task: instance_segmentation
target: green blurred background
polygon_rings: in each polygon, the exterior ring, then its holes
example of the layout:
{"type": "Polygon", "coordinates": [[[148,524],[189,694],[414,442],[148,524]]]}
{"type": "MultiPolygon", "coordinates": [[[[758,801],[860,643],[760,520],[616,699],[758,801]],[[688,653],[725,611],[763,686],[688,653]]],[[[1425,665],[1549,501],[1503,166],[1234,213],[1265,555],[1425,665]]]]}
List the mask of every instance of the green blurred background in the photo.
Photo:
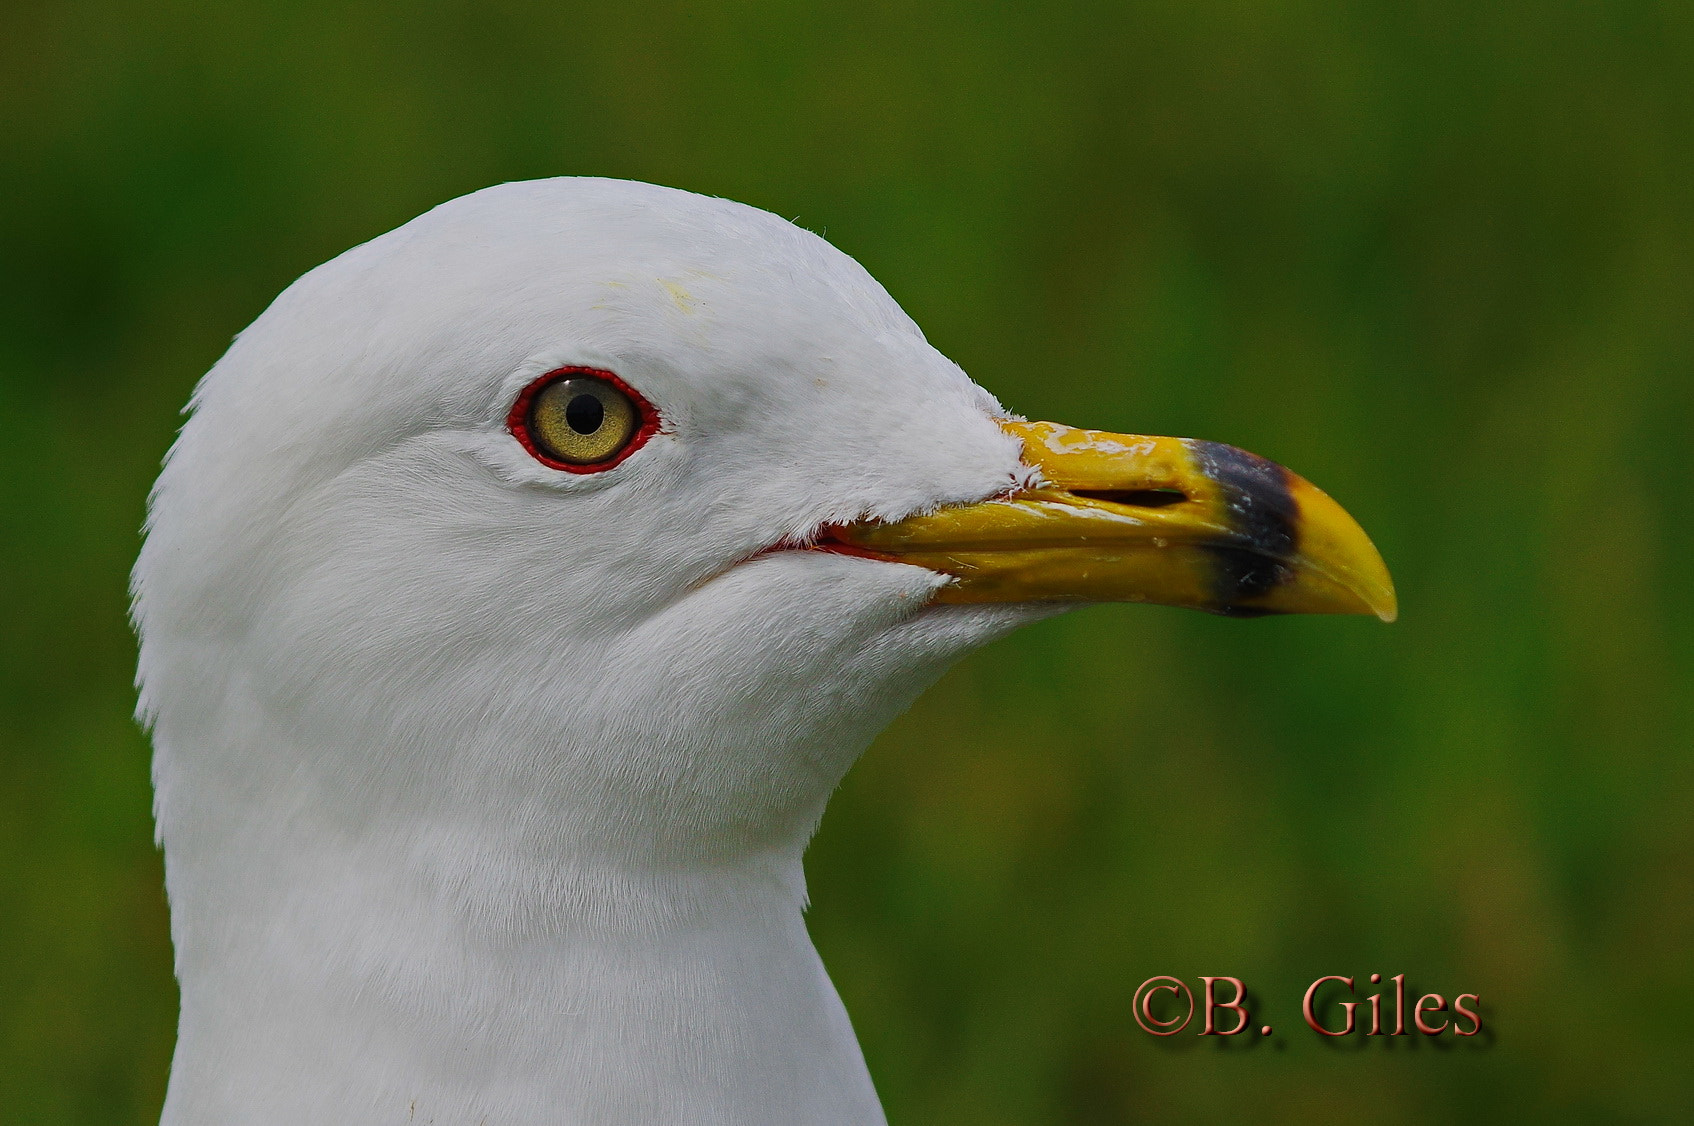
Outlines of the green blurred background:
{"type": "Polygon", "coordinates": [[[1621,0],[1355,2],[555,4],[9,0],[0,34],[0,1121],[49,1124],[154,1122],[167,1074],[176,1005],[142,737],[133,725],[125,585],[147,489],[192,385],[241,327],[299,272],[445,199],[497,181],[579,172],[638,178],[736,198],[798,219],[865,263],[946,352],[1018,412],[1082,425],[1227,440],[1290,464],[1342,500],[1375,536],[1399,579],[1403,618],[1230,621],[1144,606],[1092,608],[1029,630],[968,660],[882,738],[841,790],[812,853],[813,924],[896,1123],[1686,1121],[1694,1102],[1694,715],[1694,521],[1694,6],[1621,0]],[[1477,1040],[1321,1042],[1298,1023],[1300,991],[1319,974],[1407,973],[1419,990],[1481,993],[1490,1034],[1477,1040]],[[1149,1038],[1129,1016],[1136,984],[1156,974],[1244,976],[1277,1034],[1251,1043],[1149,1038]]]}

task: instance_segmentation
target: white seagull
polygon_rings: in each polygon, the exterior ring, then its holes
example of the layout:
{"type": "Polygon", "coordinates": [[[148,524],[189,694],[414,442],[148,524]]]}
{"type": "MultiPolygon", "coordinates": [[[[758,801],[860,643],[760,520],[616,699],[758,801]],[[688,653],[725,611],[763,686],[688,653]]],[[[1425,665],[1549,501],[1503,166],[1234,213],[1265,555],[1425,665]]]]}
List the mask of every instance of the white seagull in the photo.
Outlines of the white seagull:
{"type": "Polygon", "coordinates": [[[639,183],[566,178],[497,186],[450,202],[305,274],[256,319],[202,381],[152,496],[146,542],[133,574],[142,716],[149,725],[182,1009],[163,1122],[170,1126],[861,1125],[885,1121],[848,1018],[805,931],[802,854],[831,792],[873,736],[958,656],[1023,624],[1087,600],[1153,601],[1228,613],[1395,612],[1391,581],[1369,539],[1331,499],[1275,464],[1212,442],[1116,435],[1017,420],[938,351],[864,269],[815,235],[753,207],[639,183]]]}

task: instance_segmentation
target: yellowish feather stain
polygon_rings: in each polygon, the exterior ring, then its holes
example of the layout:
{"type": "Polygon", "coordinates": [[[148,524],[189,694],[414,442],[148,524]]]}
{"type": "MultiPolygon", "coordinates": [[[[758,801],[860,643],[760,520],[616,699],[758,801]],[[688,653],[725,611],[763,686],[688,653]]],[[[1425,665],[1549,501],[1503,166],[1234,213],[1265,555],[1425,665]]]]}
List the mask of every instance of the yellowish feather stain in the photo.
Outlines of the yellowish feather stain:
{"type": "Polygon", "coordinates": [[[687,315],[694,315],[701,303],[679,284],[662,278],[657,280],[667,291],[680,311],[687,315]]]}

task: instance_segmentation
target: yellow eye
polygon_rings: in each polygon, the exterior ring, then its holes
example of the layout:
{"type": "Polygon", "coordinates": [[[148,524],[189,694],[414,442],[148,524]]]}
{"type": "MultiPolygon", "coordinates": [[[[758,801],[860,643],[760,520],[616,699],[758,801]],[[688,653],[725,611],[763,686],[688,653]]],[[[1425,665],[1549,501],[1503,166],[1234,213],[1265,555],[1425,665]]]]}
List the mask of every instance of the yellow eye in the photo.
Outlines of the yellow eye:
{"type": "Polygon", "coordinates": [[[641,397],[610,372],[575,368],[552,372],[529,386],[514,405],[510,422],[512,431],[531,453],[546,464],[573,472],[590,472],[610,468],[641,445],[657,427],[657,415],[641,397]]]}

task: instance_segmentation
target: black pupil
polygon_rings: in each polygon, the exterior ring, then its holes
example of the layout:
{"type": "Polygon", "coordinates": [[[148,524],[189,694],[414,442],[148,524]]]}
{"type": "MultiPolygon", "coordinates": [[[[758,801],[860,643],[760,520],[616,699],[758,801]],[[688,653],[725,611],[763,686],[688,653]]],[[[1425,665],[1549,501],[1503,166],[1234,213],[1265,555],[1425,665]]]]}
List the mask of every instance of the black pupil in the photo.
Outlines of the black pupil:
{"type": "Polygon", "coordinates": [[[573,397],[567,404],[564,412],[567,423],[575,432],[585,435],[594,434],[603,423],[605,411],[602,403],[594,394],[582,393],[573,397]]]}

